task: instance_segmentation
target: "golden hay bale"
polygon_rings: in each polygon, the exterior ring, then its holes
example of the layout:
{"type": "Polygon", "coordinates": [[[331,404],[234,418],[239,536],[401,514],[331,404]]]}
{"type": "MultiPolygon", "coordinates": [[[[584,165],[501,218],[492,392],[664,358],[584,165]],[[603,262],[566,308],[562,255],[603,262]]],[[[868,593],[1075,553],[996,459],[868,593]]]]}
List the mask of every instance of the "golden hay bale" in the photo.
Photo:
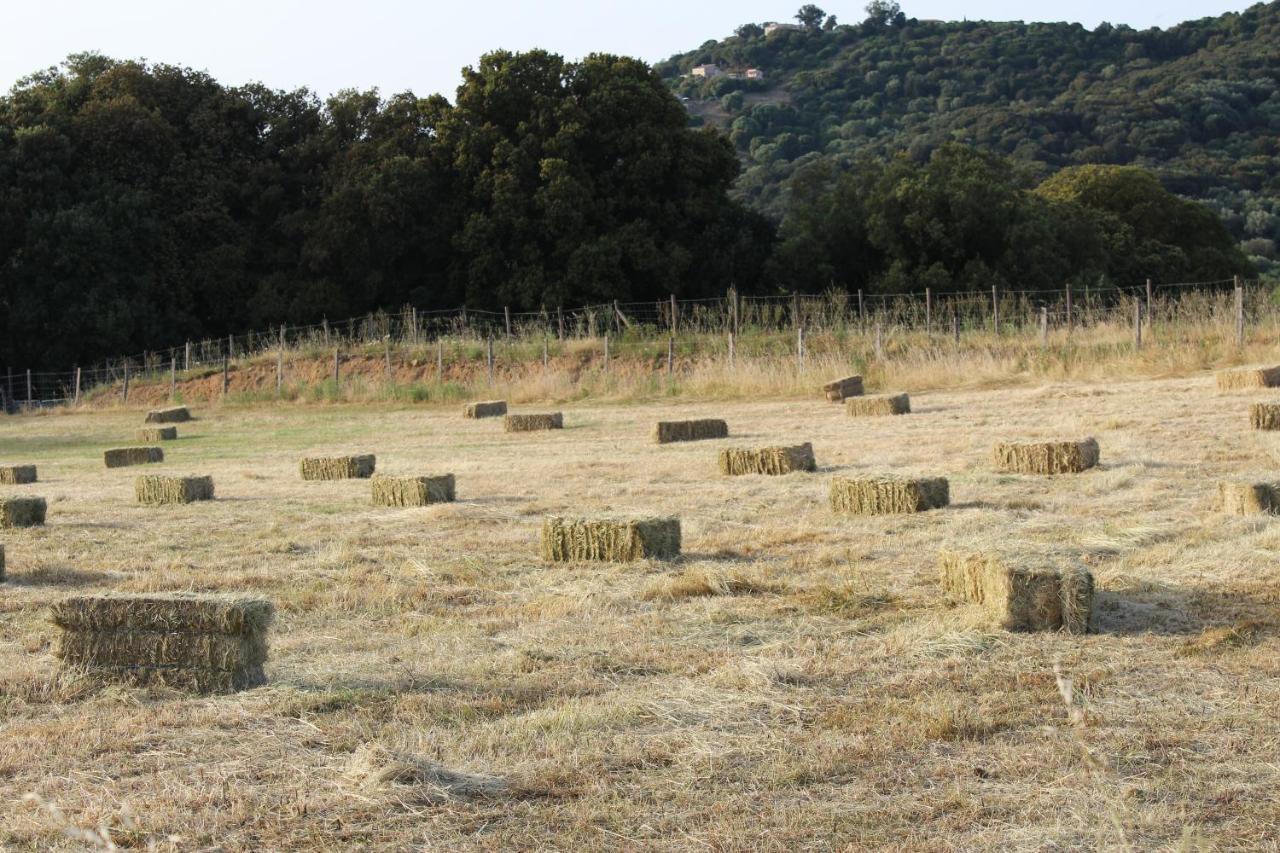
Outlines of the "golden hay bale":
{"type": "Polygon", "coordinates": [[[140,442],[149,442],[173,440],[177,439],[177,427],[155,427],[153,428],[141,428],[136,431],[136,439],[140,442]]]}
{"type": "Polygon", "coordinates": [[[910,404],[909,397],[906,393],[897,395],[877,395],[851,398],[845,401],[847,415],[856,417],[867,416],[879,416],[900,415],[910,413],[910,404]]]}
{"type": "Polygon", "coordinates": [[[593,519],[549,517],[544,521],[541,537],[541,554],[545,561],[593,561],[626,562],[644,558],[669,559],[679,555],[681,548],[681,531],[679,519],[674,517],[655,517],[635,519],[593,519]]]}
{"type": "Polygon", "coordinates": [[[864,392],[863,379],[859,374],[829,382],[823,385],[823,390],[827,401],[838,403],[849,397],[861,396],[864,392]]]}
{"type": "Polygon", "coordinates": [[[372,502],[374,506],[400,507],[423,506],[436,503],[455,501],[455,477],[451,474],[437,476],[391,477],[376,474],[371,480],[372,492],[372,502]]]}
{"type": "Polygon", "coordinates": [[[1021,443],[1011,442],[1000,442],[993,448],[993,465],[998,472],[1051,475],[1065,473],[1078,473],[1097,465],[1099,458],[1099,447],[1096,439],[1088,438],[1083,440],[1021,443]]]}
{"type": "Polygon", "coordinates": [[[274,607],[270,601],[255,596],[182,592],[163,592],[140,594],[115,593],[69,596],[52,605],[50,615],[54,624],[65,630],[95,632],[120,631],[207,634],[251,637],[266,631],[274,617],[274,607]]]}
{"type": "Polygon", "coordinates": [[[31,497],[9,497],[0,499],[0,528],[12,528],[42,526],[45,522],[47,510],[47,505],[44,498],[31,497]]]}
{"type": "Polygon", "coordinates": [[[104,463],[107,468],[113,468],[144,464],[159,463],[164,461],[164,453],[160,447],[129,447],[104,450],[104,463]]]}
{"type": "Polygon", "coordinates": [[[1235,481],[1221,481],[1219,485],[1217,508],[1224,513],[1234,515],[1243,515],[1280,512],[1280,483],[1270,482],[1251,483],[1235,481]]]}
{"type": "Polygon", "coordinates": [[[37,467],[33,465],[0,466],[0,484],[8,485],[29,484],[37,481],[37,467]]]}
{"type": "Polygon", "coordinates": [[[145,418],[145,423],[174,423],[185,422],[191,420],[191,416],[189,410],[184,406],[177,406],[168,408],[149,411],[145,418]]]}
{"type": "Polygon", "coordinates": [[[334,480],[356,478],[368,478],[373,475],[376,465],[376,456],[372,454],[332,457],[311,457],[302,459],[300,465],[302,480],[334,480]]]}
{"type": "Polygon", "coordinates": [[[1249,410],[1251,425],[1253,429],[1262,430],[1280,430],[1280,404],[1272,403],[1252,403],[1249,410]]]}
{"type": "Polygon", "coordinates": [[[832,511],[844,514],[871,515],[921,512],[947,506],[949,502],[949,482],[945,477],[913,478],[889,475],[865,478],[833,478],[830,488],[830,500],[832,511]]]}
{"type": "Polygon", "coordinates": [[[1280,366],[1272,367],[1258,367],[1242,368],[1220,371],[1216,375],[1217,388],[1221,390],[1237,390],[1264,387],[1275,387],[1280,386],[1280,366]]]}
{"type": "Polygon", "coordinates": [[[687,441],[725,438],[729,435],[726,421],[719,419],[697,419],[681,421],[660,421],[655,425],[654,438],[658,444],[687,441]]]}
{"type": "Polygon", "coordinates": [[[145,475],[135,479],[136,502],[147,505],[179,504],[214,499],[214,484],[211,476],[177,476],[145,475]]]}
{"type": "Polygon", "coordinates": [[[465,406],[464,413],[465,418],[482,418],[502,416],[507,414],[507,401],[480,401],[469,403],[465,406]]]}
{"type": "Polygon", "coordinates": [[[1071,633],[1088,633],[1094,585],[1091,572],[1067,556],[1030,552],[1024,553],[996,551],[943,551],[940,555],[940,579],[944,595],[953,602],[981,604],[1006,630],[1065,630],[1071,633]]]}
{"type": "Polygon", "coordinates": [[[554,413],[532,414],[509,414],[504,416],[504,432],[521,432],[563,429],[563,415],[559,412],[554,413]]]}
{"type": "Polygon", "coordinates": [[[730,448],[721,450],[719,454],[719,466],[721,473],[728,475],[759,474],[770,475],[781,475],[796,471],[810,472],[816,470],[816,463],[811,443],[805,443],[797,446],[770,447],[757,449],[730,448]]]}

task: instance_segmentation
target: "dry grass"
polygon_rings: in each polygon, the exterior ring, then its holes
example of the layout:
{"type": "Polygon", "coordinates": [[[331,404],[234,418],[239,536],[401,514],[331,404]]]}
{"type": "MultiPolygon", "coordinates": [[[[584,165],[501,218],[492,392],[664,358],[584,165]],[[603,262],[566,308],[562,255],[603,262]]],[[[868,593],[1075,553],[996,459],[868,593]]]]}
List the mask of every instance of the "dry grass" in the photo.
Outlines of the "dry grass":
{"type": "Polygon", "coordinates": [[[854,421],[813,393],[823,380],[850,372],[830,364],[803,389],[804,400],[574,404],[573,429],[521,437],[459,416],[460,401],[425,408],[402,405],[211,407],[182,439],[183,464],[216,478],[220,501],[156,512],[134,504],[131,478],[102,469],[101,450],[137,427],[140,410],[0,418],[4,458],[39,465],[41,485],[3,487],[4,496],[36,489],[49,501],[48,527],[2,531],[9,558],[0,623],[0,848],[83,850],[92,834],[135,849],[545,849],[898,850],[1257,849],[1275,826],[1275,709],[1280,703],[1276,590],[1280,585],[1280,519],[1222,516],[1212,510],[1219,479],[1263,480],[1280,448],[1276,434],[1241,430],[1245,405],[1223,406],[1212,375],[1144,382],[1030,382],[1027,387],[926,393],[914,382],[870,383],[912,391],[912,416],[854,421]],[[255,594],[278,604],[265,689],[198,698],[161,688],[103,687],[59,666],[47,608],[68,595],[183,590],[255,594]],[[983,548],[1007,542],[1059,546],[1086,561],[1095,578],[1094,634],[1005,633],[972,608],[946,606],[938,592],[937,550],[956,541],[983,548]],[[673,563],[571,564],[540,561],[537,541],[544,516],[657,513],[681,517],[683,556],[673,563]],[[372,447],[404,471],[452,471],[466,486],[464,500],[409,514],[369,506],[367,485],[300,482],[295,460],[317,448],[372,447]],[[815,444],[824,476],[721,478],[705,444],[654,446],[644,433],[655,421],[727,417],[744,446],[815,444]],[[883,471],[946,474],[956,501],[943,513],[836,517],[825,502],[827,476],[860,477],[883,471]],[[1086,477],[1010,477],[990,470],[990,446],[999,436],[1097,436],[1107,464],[1086,477]],[[1073,687],[1065,702],[1054,663],[1073,687]]]}

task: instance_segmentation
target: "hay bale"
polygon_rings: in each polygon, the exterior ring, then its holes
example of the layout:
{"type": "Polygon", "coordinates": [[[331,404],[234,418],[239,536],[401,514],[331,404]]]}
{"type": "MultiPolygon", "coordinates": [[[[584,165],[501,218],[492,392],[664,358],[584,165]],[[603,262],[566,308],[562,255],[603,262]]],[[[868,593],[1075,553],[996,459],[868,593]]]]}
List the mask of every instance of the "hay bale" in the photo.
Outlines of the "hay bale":
{"type": "Polygon", "coordinates": [[[9,485],[29,484],[37,481],[37,467],[33,465],[16,465],[12,466],[0,466],[0,484],[9,485]]]}
{"type": "Polygon", "coordinates": [[[1065,630],[1071,633],[1088,633],[1094,585],[1092,573],[1071,558],[1055,554],[995,550],[991,551],[943,551],[940,555],[940,579],[944,595],[953,602],[978,604],[984,607],[1002,627],[1008,630],[1065,630]]]}
{"type": "Polygon", "coordinates": [[[373,475],[376,465],[376,456],[371,454],[333,457],[311,457],[302,459],[300,465],[302,480],[334,480],[356,478],[368,478],[373,475]]]}
{"type": "Polygon", "coordinates": [[[163,450],[159,447],[129,447],[111,449],[104,451],[104,463],[107,468],[113,468],[144,464],[159,463],[164,461],[163,450]]]}
{"type": "Polygon", "coordinates": [[[455,477],[451,474],[438,476],[392,477],[380,475],[374,476],[371,481],[372,491],[372,502],[374,506],[400,507],[423,506],[436,503],[455,501],[455,477]]]}
{"type": "Polygon", "coordinates": [[[465,406],[464,413],[465,418],[482,418],[502,416],[507,414],[507,401],[480,401],[469,403],[465,406]]]}
{"type": "Polygon", "coordinates": [[[0,528],[14,528],[40,526],[44,525],[47,511],[47,504],[44,498],[32,497],[8,497],[0,499],[0,528]]]}
{"type": "Polygon", "coordinates": [[[135,490],[137,502],[146,505],[181,504],[214,499],[214,484],[211,476],[175,476],[143,475],[135,479],[135,490]]]}
{"type": "Polygon", "coordinates": [[[184,406],[176,406],[167,408],[149,411],[145,418],[145,423],[177,423],[191,421],[191,416],[189,410],[184,406]]]}
{"type": "Polygon", "coordinates": [[[177,427],[154,427],[152,428],[141,428],[136,431],[136,440],[140,442],[149,442],[177,440],[177,427]]]}
{"type": "Polygon", "coordinates": [[[823,389],[827,401],[839,403],[849,397],[861,396],[864,392],[863,379],[859,374],[825,383],[823,389]]]}
{"type": "Polygon", "coordinates": [[[54,604],[50,614],[54,624],[68,631],[102,632],[112,631],[211,634],[249,637],[265,632],[274,617],[274,608],[270,601],[252,596],[170,592],[165,593],[131,594],[114,593],[68,597],[54,604]]]}
{"type": "Polygon", "coordinates": [[[856,417],[900,415],[910,413],[910,404],[909,397],[906,393],[895,395],[877,395],[853,398],[845,401],[847,415],[856,417]]]}
{"type": "Polygon", "coordinates": [[[660,421],[655,425],[654,438],[658,444],[710,439],[727,438],[729,433],[726,421],[719,419],[696,419],[681,421],[660,421]]]}
{"type": "Polygon", "coordinates": [[[993,463],[996,470],[1005,473],[1016,473],[1050,475],[1066,473],[1078,473],[1097,465],[1099,458],[1099,446],[1095,439],[1087,438],[1079,441],[1058,441],[1025,443],[1009,442],[998,443],[993,450],[993,463]]]}
{"type": "Polygon", "coordinates": [[[563,429],[563,415],[559,412],[554,413],[514,415],[510,414],[504,416],[504,432],[521,432],[563,429]]]}
{"type": "Polygon", "coordinates": [[[1217,507],[1221,512],[1232,515],[1268,514],[1280,512],[1280,483],[1272,482],[1257,482],[1221,481],[1219,485],[1217,507]]]}
{"type": "Polygon", "coordinates": [[[759,474],[770,475],[781,475],[796,471],[810,472],[816,470],[816,463],[811,443],[805,443],[797,446],[785,446],[754,449],[731,448],[721,450],[719,454],[719,466],[721,473],[728,475],[759,474]]]}
{"type": "Polygon", "coordinates": [[[681,548],[681,531],[679,519],[674,517],[654,517],[635,519],[595,519],[548,517],[544,522],[541,535],[541,554],[545,561],[592,561],[625,562],[646,558],[669,559],[679,555],[681,548]]]}
{"type": "Polygon", "coordinates": [[[947,506],[949,502],[949,481],[942,477],[914,478],[888,475],[868,478],[833,478],[830,488],[830,500],[832,511],[843,514],[871,515],[921,512],[947,506]]]}
{"type": "Polygon", "coordinates": [[[1280,386],[1280,365],[1271,367],[1251,367],[1219,371],[1216,375],[1217,388],[1221,390],[1237,390],[1264,387],[1268,388],[1280,386]]]}
{"type": "Polygon", "coordinates": [[[1252,403],[1249,410],[1251,428],[1259,430],[1280,430],[1280,404],[1268,403],[1252,403]]]}

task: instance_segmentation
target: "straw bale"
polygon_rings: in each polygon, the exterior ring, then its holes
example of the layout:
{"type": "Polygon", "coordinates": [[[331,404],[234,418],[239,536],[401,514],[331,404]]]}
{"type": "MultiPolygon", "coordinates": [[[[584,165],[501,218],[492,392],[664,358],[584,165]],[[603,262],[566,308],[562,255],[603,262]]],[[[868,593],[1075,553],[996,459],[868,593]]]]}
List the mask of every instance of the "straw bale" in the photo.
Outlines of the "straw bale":
{"type": "Polygon", "coordinates": [[[104,463],[107,468],[112,468],[164,462],[164,453],[161,447],[147,446],[149,447],[133,447],[109,449],[104,452],[104,463]]]}
{"type": "Polygon", "coordinates": [[[465,418],[482,418],[502,416],[507,414],[507,401],[498,401],[481,401],[469,403],[465,406],[464,413],[465,418]]]}
{"type": "Polygon", "coordinates": [[[993,448],[993,465],[998,472],[1051,475],[1066,473],[1078,473],[1098,465],[1100,447],[1094,438],[1079,440],[1022,443],[1012,442],[1000,442],[993,448]]]}
{"type": "Polygon", "coordinates": [[[729,435],[726,421],[719,419],[697,419],[681,421],[661,421],[656,424],[654,434],[656,442],[660,444],[664,443],[725,438],[729,435]]]}
{"type": "Polygon", "coordinates": [[[719,466],[721,473],[728,475],[754,474],[779,475],[797,471],[810,472],[816,470],[816,463],[811,442],[795,446],[784,446],[755,449],[730,448],[721,450],[719,454],[719,466]]]}
{"type": "Polygon", "coordinates": [[[864,392],[863,379],[859,374],[825,383],[823,389],[827,401],[838,403],[849,397],[861,396],[864,392]]]}
{"type": "Polygon", "coordinates": [[[1267,388],[1280,386],[1280,365],[1271,367],[1250,367],[1219,371],[1216,375],[1217,387],[1221,390],[1237,390],[1257,388],[1262,387],[1267,388]]]}
{"type": "Polygon", "coordinates": [[[1217,508],[1224,513],[1234,515],[1243,515],[1280,512],[1280,482],[1257,482],[1221,481],[1219,485],[1217,508]]]}
{"type": "Polygon", "coordinates": [[[455,477],[451,474],[436,476],[394,477],[375,475],[371,481],[373,506],[401,507],[422,506],[438,503],[455,501],[455,477]]]}
{"type": "Polygon", "coordinates": [[[170,633],[151,631],[63,631],[60,635],[55,653],[63,662],[93,667],[106,666],[139,666],[224,671],[240,670],[253,666],[261,667],[267,657],[266,632],[249,635],[234,635],[176,632],[170,633]]]}
{"type": "Polygon", "coordinates": [[[1250,422],[1253,429],[1262,430],[1280,430],[1280,404],[1272,403],[1253,403],[1249,408],[1250,422]]]}
{"type": "Polygon", "coordinates": [[[41,526],[46,522],[47,504],[44,498],[32,497],[6,497],[0,499],[0,528],[11,528],[41,526]]]}
{"type": "Polygon", "coordinates": [[[845,401],[847,415],[854,417],[900,415],[910,413],[910,404],[909,397],[906,393],[895,395],[877,395],[851,398],[845,401]]]}
{"type": "Polygon", "coordinates": [[[273,619],[275,609],[270,601],[255,596],[182,592],[137,594],[114,593],[70,596],[55,603],[50,610],[53,623],[64,630],[83,632],[145,632],[211,634],[250,637],[266,632],[273,619]]]}
{"type": "Polygon", "coordinates": [[[554,413],[530,414],[509,414],[504,416],[504,432],[521,432],[563,429],[563,415],[559,412],[554,413]]]}
{"type": "Polygon", "coordinates": [[[368,478],[373,475],[376,465],[376,456],[371,454],[331,457],[310,457],[302,459],[300,465],[302,480],[334,480],[354,478],[368,478]]]}
{"type": "Polygon", "coordinates": [[[947,506],[949,502],[949,481],[944,477],[918,478],[887,475],[865,478],[833,478],[830,489],[831,509],[840,514],[871,515],[921,512],[947,506]]]}
{"type": "Polygon", "coordinates": [[[154,427],[152,428],[141,428],[136,431],[136,439],[140,442],[149,442],[173,440],[177,439],[177,427],[154,427]]]}
{"type": "Polygon", "coordinates": [[[979,551],[942,551],[939,560],[941,585],[945,596],[954,602],[979,604],[989,612],[1000,626],[1008,630],[1064,630],[1071,633],[1088,633],[1094,586],[1092,574],[1071,557],[1052,553],[995,549],[979,551]]]}
{"type": "Polygon", "coordinates": [[[189,410],[184,406],[177,406],[162,409],[152,410],[148,412],[145,418],[145,423],[174,423],[185,422],[191,420],[191,416],[189,410]]]}
{"type": "Polygon", "coordinates": [[[214,496],[214,484],[211,476],[175,476],[145,475],[135,479],[135,490],[137,502],[152,505],[187,503],[204,500],[212,500],[214,496]]]}
{"type": "Polygon", "coordinates": [[[674,517],[653,517],[633,519],[596,519],[549,517],[544,521],[541,539],[541,551],[544,561],[595,561],[624,562],[647,558],[668,559],[678,556],[681,548],[681,531],[679,519],[674,517]]]}
{"type": "Polygon", "coordinates": [[[0,484],[9,485],[29,484],[37,481],[37,467],[33,465],[14,465],[0,467],[0,484]]]}

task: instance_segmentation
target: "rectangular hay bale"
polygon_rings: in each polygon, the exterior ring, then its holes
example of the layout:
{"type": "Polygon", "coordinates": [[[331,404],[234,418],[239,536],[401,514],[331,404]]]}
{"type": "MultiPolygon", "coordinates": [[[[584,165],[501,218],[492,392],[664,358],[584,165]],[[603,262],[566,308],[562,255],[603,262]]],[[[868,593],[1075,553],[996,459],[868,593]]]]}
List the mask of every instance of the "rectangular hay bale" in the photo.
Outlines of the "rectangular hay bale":
{"type": "Polygon", "coordinates": [[[399,507],[423,506],[455,500],[455,477],[451,474],[436,476],[394,477],[375,475],[371,481],[372,502],[374,506],[399,507]]]}
{"type": "Polygon", "coordinates": [[[182,504],[214,499],[214,484],[211,476],[178,476],[144,475],[135,479],[135,491],[137,502],[146,505],[182,504]]]}
{"type": "Polygon", "coordinates": [[[940,477],[914,478],[889,475],[863,478],[833,478],[830,488],[830,503],[833,511],[841,514],[872,515],[922,512],[947,506],[950,500],[948,479],[940,477]]]}
{"type": "Polygon", "coordinates": [[[13,465],[9,466],[0,466],[0,484],[7,485],[17,485],[37,482],[37,467],[33,465],[13,465]]]}
{"type": "Polygon", "coordinates": [[[845,401],[847,415],[856,417],[867,416],[882,416],[901,415],[910,413],[910,403],[909,396],[905,393],[896,395],[877,395],[851,398],[845,401]]]}
{"type": "Polygon", "coordinates": [[[152,428],[142,428],[137,430],[135,436],[137,441],[142,442],[149,442],[177,440],[177,427],[154,427],[152,428]]]}
{"type": "Polygon", "coordinates": [[[145,418],[145,423],[176,423],[185,422],[191,420],[190,412],[186,406],[177,406],[168,408],[153,410],[149,411],[145,418]]]}
{"type": "Polygon", "coordinates": [[[1262,387],[1267,388],[1280,386],[1280,365],[1271,367],[1250,367],[1219,371],[1216,375],[1216,382],[1219,390],[1237,390],[1257,388],[1262,387]]]}
{"type": "Polygon", "coordinates": [[[766,475],[780,475],[798,471],[810,472],[816,470],[816,463],[811,442],[795,446],[784,446],[755,449],[730,448],[721,450],[719,454],[719,466],[721,473],[728,475],[761,474],[766,475]]]}
{"type": "Polygon", "coordinates": [[[0,499],[0,528],[17,528],[39,526],[44,525],[47,511],[47,504],[45,498],[33,497],[7,497],[0,499]]]}
{"type": "Polygon", "coordinates": [[[1231,515],[1270,514],[1280,512],[1280,483],[1270,482],[1259,482],[1221,481],[1219,485],[1217,507],[1219,511],[1231,515]]]}
{"type": "Polygon", "coordinates": [[[113,631],[210,634],[251,637],[267,630],[274,617],[274,607],[270,601],[256,596],[196,593],[183,591],[139,594],[114,593],[69,596],[52,605],[50,615],[52,622],[66,631],[109,632],[113,631]]]}
{"type": "Polygon", "coordinates": [[[302,459],[300,465],[301,477],[305,480],[333,480],[357,478],[370,478],[376,469],[376,456],[372,454],[331,457],[310,457],[302,459]]]}
{"type": "Polygon", "coordinates": [[[823,385],[823,390],[827,401],[839,403],[850,397],[861,396],[864,392],[863,378],[859,375],[834,380],[823,385]]]}
{"type": "Polygon", "coordinates": [[[159,447],[147,446],[149,447],[133,447],[109,449],[104,452],[104,463],[107,468],[123,467],[144,464],[160,463],[164,461],[164,451],[159,447]]]}
{"type": "Polygon", "coordinates": [[[729,435],[727,422],[721,419],[694,419],[681,421],[658,421],[655,427],[654,434],[655,441],[660,444],[677,442],[725,438],[729,435]]]}
{"type": "Polygon", "coordinates": [[[464,411],[464,417],[475,419],[502,416],[507,414],[507,401],[479,401],[466,404],[464,411]]]}
{"type": "Polygon", "coordinates": [[[681,550],[681,531],[679,519],[674,517],[655,517],[635,519],[596,519],[548,517],[544,522],[541,534],[541,556],[546,561],[590,561],[627,562],[645,558],[668,559],[678,556],[681,550]]]}
{"type": "Polygon", "coordinates": [[[146,665],[161,668],[181,668],[222,671],[230,671],[261,665],[267,658],[266,634],[236,635],[209,633],[116,630],[106,631],[64,630],[59,636],[54,655],[65,662],[89,666],[146,665]]]}
{"type": "Polygon", "coordinates": [[[1252,403],[1249,410],[1251,428],[1258,430],[1280,430],[1280,404],[1274,403],[1252,403]]]}
{"type": "Polygon", "coordinates": [[[1037,553],[1019,553],[1000,551],[959,551],[943,550],[940,555],[940,581],[944,595],[953,602],[978,604],[985,608],[1002,628],[1021,631],[1062,630],[1072,633],[1088,633],[1094,585],[1092,573],[1068,556],[1037,553]]]}
{"type": "Polygon", "coordinates": [[[504,432],[522,432],[563,429],[563,415],[559,412],[553,413],[527,414],[507,414],[504,418],[504,432]]]}
{"type": "Polygon", "coordinates": [[[1081,472],[1097,465],[1099,460],[1099,446],[1094,438],[1081,440],[1038,442],[1000,442],[993,449],[993,465],[998,472],[1049,475],[1081,472]]]}

